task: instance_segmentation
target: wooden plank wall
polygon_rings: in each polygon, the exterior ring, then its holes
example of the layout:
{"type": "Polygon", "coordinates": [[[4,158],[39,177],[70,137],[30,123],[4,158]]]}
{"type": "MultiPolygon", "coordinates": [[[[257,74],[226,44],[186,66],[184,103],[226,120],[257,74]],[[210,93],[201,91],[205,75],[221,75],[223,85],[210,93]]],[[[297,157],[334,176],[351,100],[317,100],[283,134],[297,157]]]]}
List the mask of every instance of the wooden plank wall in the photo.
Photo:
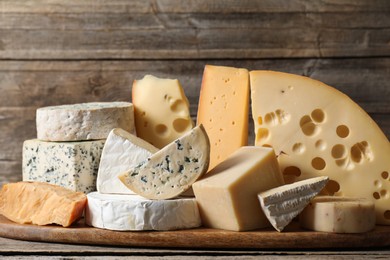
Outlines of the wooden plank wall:
{"type": "Polygon", "coordinates": [[[148,74],[179,79],[190,101],[192,117],[196,118],[196,108],[204,64],[226,65],[253,69],[269,69],[305,75],[322,81],[339,89],[348,95],[369,113],[390,138],[390,0],[289,0],[246,0],[242,1],[224,0],[131,0],[100,1],[96,0],[51,0],[1,0],[0,5],[0,184],[21,179],[21,163],[22,141],[36,137],[35,109],[42,106],[95,101],[131,101],[131,82],[148,74]]]}

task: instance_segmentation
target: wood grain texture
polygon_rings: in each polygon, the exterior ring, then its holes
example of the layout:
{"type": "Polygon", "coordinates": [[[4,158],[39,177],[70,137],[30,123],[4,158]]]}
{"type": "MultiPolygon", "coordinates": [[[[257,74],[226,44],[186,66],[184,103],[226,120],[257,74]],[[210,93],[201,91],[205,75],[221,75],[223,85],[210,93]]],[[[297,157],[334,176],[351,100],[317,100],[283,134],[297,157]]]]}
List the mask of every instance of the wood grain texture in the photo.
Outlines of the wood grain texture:
{"type": "Polygon", "coordinates": [[[156,59],[257,58],[306,57],[366,57],[390,55],[390,2],[385,0],[325,1],[306,1],[302,0],[286,1],[259,0],[253,1],[215,1],[195,0],[183,2],[176,0],[160,1],[156,0],[116,1],[105,3],[98,1],[42,1],[13,1],[7,0],[1,2],[0,37],[0,59],[156,59]]]}

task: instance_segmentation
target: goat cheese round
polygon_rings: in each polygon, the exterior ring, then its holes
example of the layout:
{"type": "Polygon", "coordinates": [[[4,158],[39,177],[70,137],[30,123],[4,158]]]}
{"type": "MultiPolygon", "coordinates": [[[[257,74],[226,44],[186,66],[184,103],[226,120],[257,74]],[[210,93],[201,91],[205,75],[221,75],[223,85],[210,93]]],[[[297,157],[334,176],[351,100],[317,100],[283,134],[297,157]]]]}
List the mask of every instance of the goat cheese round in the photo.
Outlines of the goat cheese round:
{"type": "Polygon", "coordinates": [[[128,102],[97,102],[93,103],[85,103],[69,105],[65,105],[44,107],[37,109],[36,114],[37,138],[46,141],[72,141],[87,140],[106,139],[110,131],[114,128],[121,128],[131,133],[135,133],[134,112],[133,104],[128,102]]]}
{"type": "Polygon", "coordinates": [[[131,231],[154,230],[164,231],[165,230],[174,230],[200,227],[201,221],[197,204],[195,198],[181,198],[169,200],[149,200],[137,195],[127,195],[101,194],[97,192],[87,193],[88,201],[86,209],[86,224],[94,227],[111,230],[122,231],[131,231]]]}

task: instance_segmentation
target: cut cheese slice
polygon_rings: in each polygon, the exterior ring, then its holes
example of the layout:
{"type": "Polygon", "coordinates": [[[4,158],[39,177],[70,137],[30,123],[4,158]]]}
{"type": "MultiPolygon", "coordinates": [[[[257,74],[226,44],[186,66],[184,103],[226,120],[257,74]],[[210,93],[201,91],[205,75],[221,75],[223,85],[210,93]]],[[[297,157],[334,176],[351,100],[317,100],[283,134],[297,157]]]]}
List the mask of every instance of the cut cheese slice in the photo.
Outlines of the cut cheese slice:
{"type": "Polygon", "coordinates": [[[375,206],[372,201],[365,199],[359,199],[342,197],[320,196],[313,199],[300,215],[300,224],[303,228],[317,231],[341,233],[361,233],[370,231],[375,228],[375,206]]]}
{"type": "Polygon", "coordinates": [[[274,151],[270,148],[254,147],[241,147],[207,174],[200,180],[196,182],[192,185],[199,207],[203,225],[213,228],[237,231],[244,231],[267,227],[270,225],[263,213],[258,200],[257,194],[261,192],[284,184],[274,151]]]}
{"type": "Polygon", "coordinates": [[[252,112],[255,125],[256,145],[261,146],[271,146],[275,149],[286,183],[318,176],[329,176],[330,180],[324,190],[324,194],[351,197],[366,198],[375,201],[377,224],[390,224],[390,143],[384,134],[373,120],[355,103],[345,95],[335,89],[315,80],[302,76],[270,71],[251,71],[250,75],[252,94],[252,112]]]}
{"type": "Polygon", "coordinates": [[[124,172],[146,160],[154,153],[158,151],[154,146],[143,140],[119,128],[116,128],[111,131],[106,141],[103,149],[99,167],[97,179],[96,183],[98,192],[102,193],[123,194],[135,194],[125,186],[118,178],[119,174],[124,172]]]}
{"type": "Polygon", "coordinates": [[[133,104],[126,102],[93,102],[91,103],[86,103],[44,107],[37,109],[36,114],[37,137],[41,140],[50,141],[74,141],[89,140],[106,139],[110,131],[114,128],[121,128],[131,133],[135,133],[134,112],[133,104]]]}
{"type": "Polygon", "coordinates": [[[249,101],[249,75],[247,70],[243,69],[228,67],[205,65],[199,99],[197,118],[197,124],[203,124],[209,137],[211,146],[210,153],[210,162],[209,171],[217,165],[224,160],[241,146],[247,145],[248,139],[248,123],[249,101]]]}
{"type": "Polygon", "coordinates": [[[125,231],[160,230],[158,231],[183,229],[199,227],[201,222],[196,201],[194,198],[181,198],[170,200],[149,200],[137,195],[124,195],[102,194],[96,192],[88,193],[88,203],[86,211],[86,224],[92,226],[99,228],[112,230],[125,231]]]}
{"type": "Polygon", "coordinates": [[[155,77],[151,75],[147,75],[141,80],[135,80],[132,89],[132,101],[135,107],[135,119],[137,132],[138,136],[152,144],[158,148],[162,148],[193,128],[193,124],[189,110],[189,104],[182,87],[177,79],[163,79],[155,77]]]}
{"type": "Polygon", "coordinates": [[[23,224],[33,224],[40,225],[57,224],[65,227],[69,226],[81,217],[84,211],[87,200],[86,194],[79,192],[75,192],[59,186],[41,182],[19,182],[13,183],[5,184],[0,192],[0,214],[15,222],[23,224]]]}
{"type": "Polygon", "coordinates": [[[305,208],[312,198],[316,196],[325,186],[329,178],[324,176],[320,177],[312,178],[294,183],[285,185],[262,192],[258,194],[261,206],[267,218],[275,229],[280,232],[305,208]]]}
{"type": "Polygon", "coordinates": [[[167,199],[175,197],[179,195],[191,187],[191,186],[201,175],[205,173],[208,167],[210,148],[208,137],[202,125],[200,125],[192,129],[192,130],[154,154],[145,161],[127,171],[118,177],[129,189],[142,196],[149,199],[167,199]]]}

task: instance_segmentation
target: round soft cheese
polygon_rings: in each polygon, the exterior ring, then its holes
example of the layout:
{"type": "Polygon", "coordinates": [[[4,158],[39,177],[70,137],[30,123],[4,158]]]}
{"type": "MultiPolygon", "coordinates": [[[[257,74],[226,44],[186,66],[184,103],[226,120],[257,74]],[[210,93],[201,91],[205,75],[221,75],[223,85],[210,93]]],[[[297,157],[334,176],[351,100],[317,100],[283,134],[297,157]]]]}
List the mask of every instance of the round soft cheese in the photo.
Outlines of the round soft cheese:
{"type": "Polygon", "coordinates": [[[135,133],[134,110],[132,103],[126,102],[97,102],[93,103],[83,103],[79,104],[43,107],[36,110],[37,139],[48,141],[74,141],[87,140],[106,139],[110,131],[114,128],[121,128],[131,133],[135,133]]]}
{"type": "Polygon", "coordinates": [[[125,195],[103,194],[97,192],[87,193],[88,201],[86,209],[86,224],[94,227],[112,230],[125,231],[159,230],[160,231],[168,230],[187,229],[201,226],[201,221],[197,204],[195,198],[180,198],[169,200],[149,200],[137,195],[125,195]]]}
{"type": "Polygon", "coordinates": [[[342,197],[324,196],[318,196],[312,200],[308,206],[303,210],[299,217],[300,221],[300,225],[304,228],[317,231],[340,233],[360,233],[367,232],[375,228],[375,204],[371,201],[367,199],[362,199],[342,197]]]}

